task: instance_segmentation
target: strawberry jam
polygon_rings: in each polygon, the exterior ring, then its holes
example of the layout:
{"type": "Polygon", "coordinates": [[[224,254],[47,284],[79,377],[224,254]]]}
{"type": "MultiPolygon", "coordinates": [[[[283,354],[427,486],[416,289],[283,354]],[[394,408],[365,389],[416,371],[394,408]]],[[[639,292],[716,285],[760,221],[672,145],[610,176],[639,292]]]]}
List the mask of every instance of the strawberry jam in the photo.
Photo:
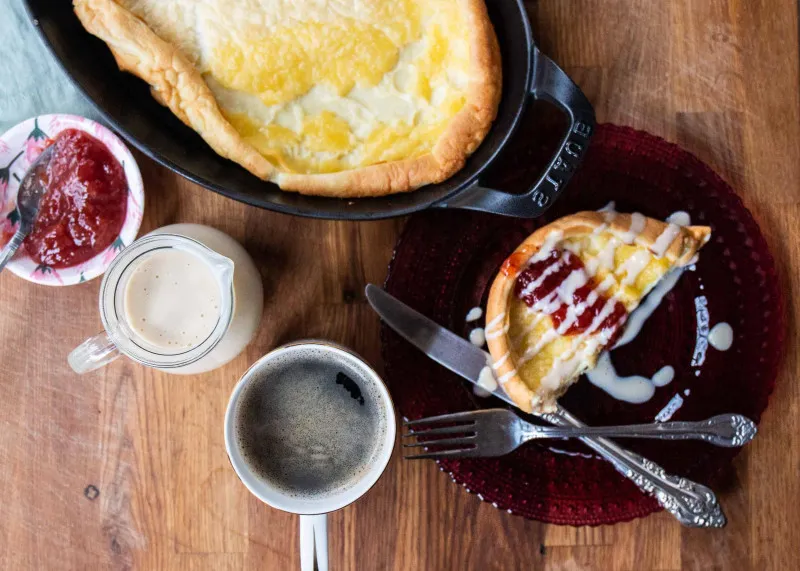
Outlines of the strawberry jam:
{"type": "Polygon", "coordinates": [[[544,259],[533,262],[519,274],[515,286],[515,294],[529,306],[548,314],[552,319],[554,327],[566,335],[576,335],[586,332],[590,333],[611,330],[611,335],[608,344],[612,344],[622,331],[622,326],[627,316],[627,311],[624,305],[614,299],[610,310],[603,310],[610,299],[598,290],[598,282],[586,274],[583,262],[570,251],[553,249],[544,259]],[[602,314],[607,314],[600,324],[595,324],[595,320],[602,314]]]}
{"type": "Polygon", "coordinates": [[[47,192],[41,200],[40,209],[31,233],[26,239],[24,246],[27,253],[36,263],[54,268],[63,268],[78,265],[92,258],[110,246],[119,234],[125,218],[127,205],[127,183],[122,166],[104,144],[83,131],[69,128],[61,133],[50,143],[55,146],[54,153],[44,175],[47,192]]]}

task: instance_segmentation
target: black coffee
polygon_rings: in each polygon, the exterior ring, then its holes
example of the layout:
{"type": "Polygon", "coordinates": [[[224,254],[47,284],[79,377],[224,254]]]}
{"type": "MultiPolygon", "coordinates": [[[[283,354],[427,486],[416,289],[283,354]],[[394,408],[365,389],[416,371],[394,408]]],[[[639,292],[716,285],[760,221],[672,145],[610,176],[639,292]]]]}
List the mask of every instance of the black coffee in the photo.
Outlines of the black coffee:
{"type": "Polygon", "coordinates": [[[344,358],[315,347],[290,350],[264,365],[241,395],[236,411],[236,420],[239,450],[253,472],[265,482],[289,495],[311,499],[343,490],[356,483],[374,462],[385,436],[387,418],[378,389],[373,382],[344,358]]]}

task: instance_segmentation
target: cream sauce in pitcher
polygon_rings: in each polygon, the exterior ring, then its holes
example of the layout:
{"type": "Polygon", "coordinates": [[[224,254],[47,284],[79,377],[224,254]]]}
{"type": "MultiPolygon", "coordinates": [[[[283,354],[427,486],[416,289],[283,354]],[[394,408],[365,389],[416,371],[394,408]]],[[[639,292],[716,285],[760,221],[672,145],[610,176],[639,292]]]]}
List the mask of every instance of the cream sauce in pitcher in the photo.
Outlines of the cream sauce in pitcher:
{"type": "Polygon", "coordinates": [[[220,316],[221,295],[217,279],[211,269],[194,255],[180,250],[167,250],[152,253],[137,267],[126,285],[124,297],[125,315],[137,336],[163,350],[188,349],[210,336],[220,316]]]}
{"type": "Polygon", "coordinates": [[[186,374],[206,372],[226,363],[238,355],[252,339],[259,324],[263,307],[263,292],[261,278],[251,258],[240,244],[224,233],[210,227],[194,224],[177,224],[158,229],[130,245],[107,270],[101,287],[100,309],[105,331],[83,343],[70,354],[69,363],[77,373],[87,372],[104,365],[122,354],[145,365],[173,373],[186,374]]]}

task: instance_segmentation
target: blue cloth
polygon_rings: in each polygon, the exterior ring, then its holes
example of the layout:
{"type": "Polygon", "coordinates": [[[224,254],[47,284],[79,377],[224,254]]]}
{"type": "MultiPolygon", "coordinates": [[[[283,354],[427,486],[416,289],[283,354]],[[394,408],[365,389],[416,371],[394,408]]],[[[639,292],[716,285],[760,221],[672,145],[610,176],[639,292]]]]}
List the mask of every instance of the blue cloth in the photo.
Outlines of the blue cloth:
{"type": "MultiPolygon", "coordinates": [[[[70,113],[99,120],[99,115],[71,81],[48,50],[28,17],[22,0],[0,0],[0,134],[17,123],[32,116],[51,113],[70,113]]],[[[51,0],[65,2],[70,0],[51,0]]]]}

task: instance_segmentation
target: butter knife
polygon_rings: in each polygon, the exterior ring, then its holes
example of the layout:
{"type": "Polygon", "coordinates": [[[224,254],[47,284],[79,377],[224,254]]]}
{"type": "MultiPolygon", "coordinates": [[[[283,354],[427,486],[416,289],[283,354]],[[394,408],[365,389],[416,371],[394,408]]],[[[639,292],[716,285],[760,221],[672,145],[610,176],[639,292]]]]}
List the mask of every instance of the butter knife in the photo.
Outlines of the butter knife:
{"type": "MultiPolygon", "coordinates": [[[[613,465],[618,472],[635,483],[640,489],[651,495],[685,527],[723,527],[727,521],[713,491],[705,486],[686,479],[668,474],[657,464],[620,446],[610,439],[602,437],[581,437],[584,443],[613,465]]],[[[491,355],[426,317],[373,284],[368,284],[365,291],[368,302],[385,323],[400,335],[435,361],[476,385],[481,371],[490,361],[491,355]]],[[[559,405],[556,413],[536,415],[552,424],[559,426],[585,426],[578,419],[559,405]]],[[[516,406],[499,386],[492,394],[504,401],[516,406]]]]}

